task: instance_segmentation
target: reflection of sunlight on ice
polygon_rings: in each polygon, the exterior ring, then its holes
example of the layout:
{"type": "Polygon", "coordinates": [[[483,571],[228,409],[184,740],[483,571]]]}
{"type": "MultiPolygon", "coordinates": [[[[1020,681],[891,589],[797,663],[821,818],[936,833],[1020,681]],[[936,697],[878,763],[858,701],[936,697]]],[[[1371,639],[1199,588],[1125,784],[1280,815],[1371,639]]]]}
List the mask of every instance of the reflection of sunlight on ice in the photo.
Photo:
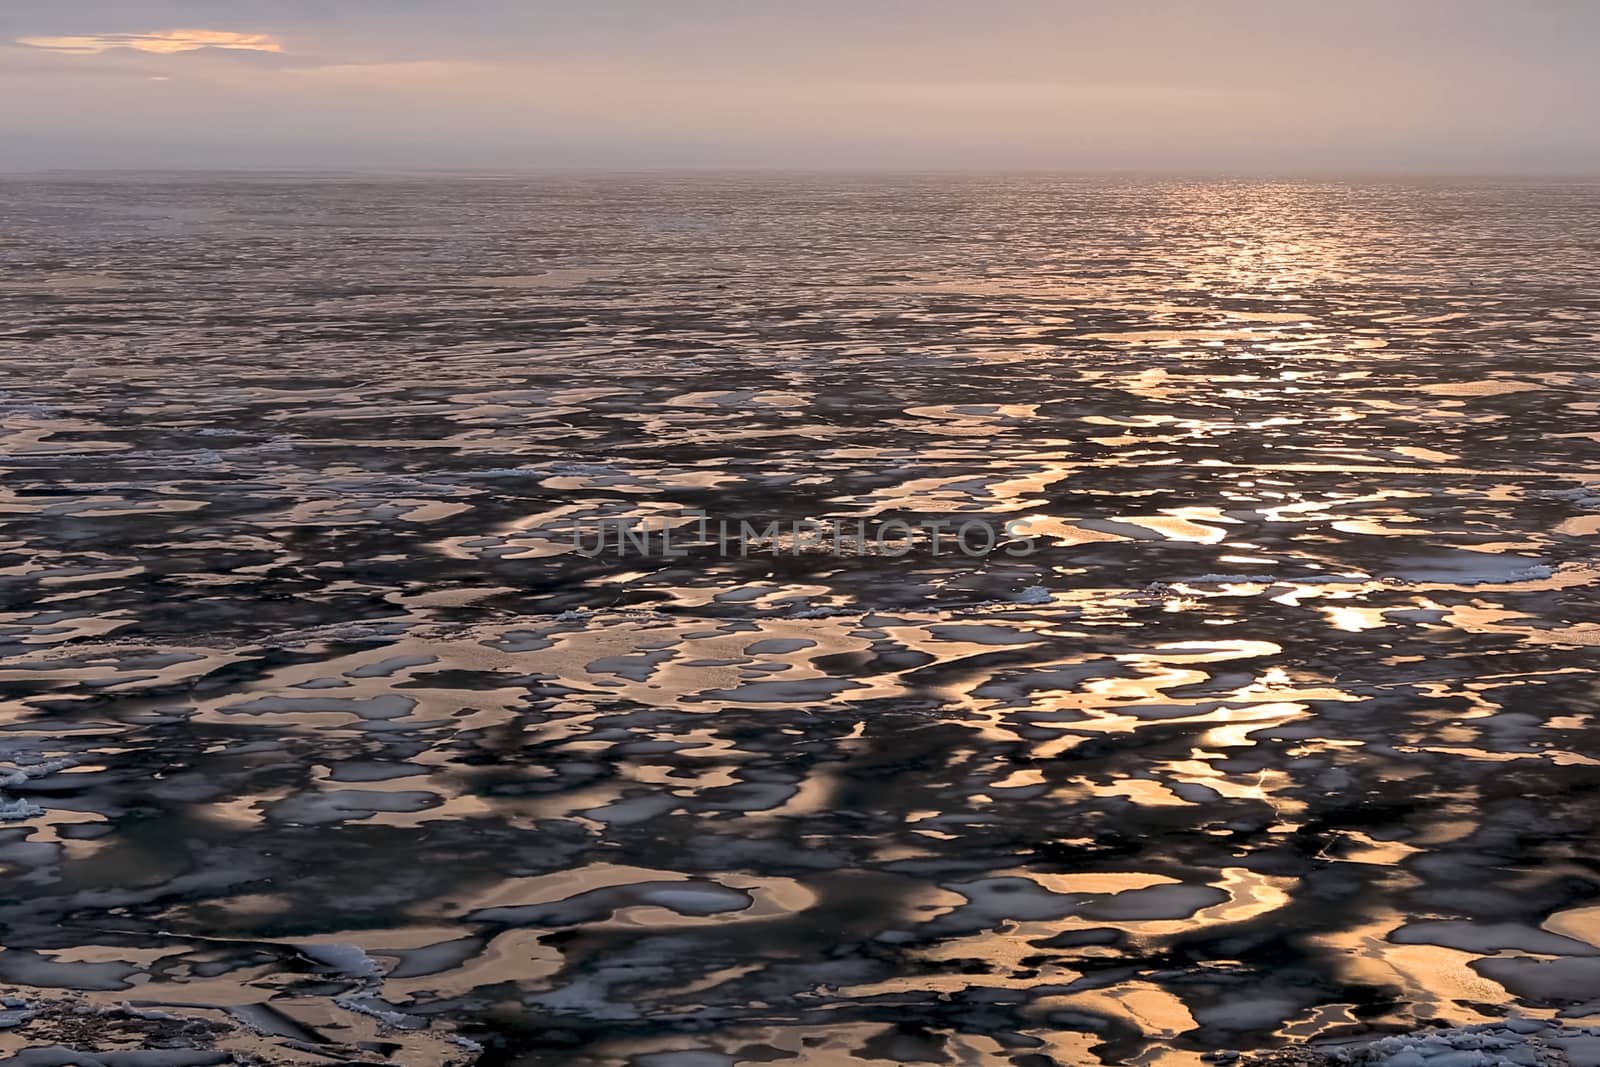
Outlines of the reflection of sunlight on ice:
{"type": "Polygon", "coordinates": [[[788,1055],[795,1063],[958,1061],[1055,1054],[1064,1062],[1192,1063],[1197,1049],[1479,1015],[1482,1003],[1554,1011],[1500,935],[1554,950],[1539,974],[1589,961],[1538,929],[1592,943],[1590,850],[1595,608],[1592,376],[1574,342],[1596,332],[1593,309],[1549,300],[1588,281],[1549,248],[1594,236],[1589,192],[1460,187],[1444,213],[1420,184],[808,180],[768,194],[718,179],[460,183],[253,183],[243,212],[212,178],[16,189],[53,221],[8,244],[0,300],[26,337],[2,395],[0,683],[6,686],[7,940],[0,971],[92,952],[151,1000],[284,1005],[321,1028],[380,1039],[335,1001],[351,980],[293,947],[345,942],[382,963],[390,1003],[439,1021],[484,1010],[535,1059],[553,1031],[596,1062],[667,1049],[699,1058],[788,1055]],[[982,519],[1034,543],[1029,555],[842,557],[825,552],[602,559],[578,553],[573,534],[605,517],[685,531],[698,512],[735,519],[982,519]],[[105,219],[130,237],[82,272],[60,270],[73,248],[104,247],[105,219]],[[191,257],[168,272],[132,255],[148,233],[191,257]],[[195,313],[194,292],[214,293],[228,344],[195,313]],[[109,922],[126,952],[72,931],[109,922]],[[382,255],[388,239],[428,254],[382,255]]]}

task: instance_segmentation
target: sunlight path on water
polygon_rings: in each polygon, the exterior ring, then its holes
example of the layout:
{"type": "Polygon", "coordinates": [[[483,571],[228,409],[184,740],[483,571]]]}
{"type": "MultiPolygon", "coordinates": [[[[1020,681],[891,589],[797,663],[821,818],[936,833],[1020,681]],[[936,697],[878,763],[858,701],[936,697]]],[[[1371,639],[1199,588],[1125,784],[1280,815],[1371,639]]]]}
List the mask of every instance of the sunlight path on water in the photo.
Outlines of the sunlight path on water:
{"type": "MultiPolygon", "coordinates": [[[[686,179],[6,181],[0,291],[0,697],[0,992],[104,1007],[198,1014],[281,1058],[295,1041],[359,1062],[442,1063],[483,1042],[489,1063],[695,1064],[964,1062],[1197,1064],[1205,1051],[1505,1014],[1600,1021],[1596,854],[1597,378],[1599,190],[1592,186],[702,177],[686,179]],[[702,535],[700,515],[741,523],[907,523],[906,551],[837,552],[790,537],[741,557],[702,535]],[[580,552],[601,519],[644,523],[684,554],[580,552]],[[1011,527],[982,558],[933,549],[926,522],[1011,527]]],[[[36,1045],[34,1024],[0,1032],[0,1053],[36,1045]]]]}

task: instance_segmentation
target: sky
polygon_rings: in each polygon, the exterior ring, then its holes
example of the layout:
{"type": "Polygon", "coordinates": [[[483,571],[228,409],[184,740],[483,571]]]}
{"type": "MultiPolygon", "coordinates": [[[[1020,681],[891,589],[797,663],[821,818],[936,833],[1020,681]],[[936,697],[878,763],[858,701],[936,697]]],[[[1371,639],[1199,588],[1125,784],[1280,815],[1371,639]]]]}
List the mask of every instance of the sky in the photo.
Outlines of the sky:
{"type": "Polygon", "coordinates": [[[1225,173],[1600,173],[1600,3],[1588,0],[453,0],[0,0],[0,169],[313,169],[732,168],[1225,173]]]}

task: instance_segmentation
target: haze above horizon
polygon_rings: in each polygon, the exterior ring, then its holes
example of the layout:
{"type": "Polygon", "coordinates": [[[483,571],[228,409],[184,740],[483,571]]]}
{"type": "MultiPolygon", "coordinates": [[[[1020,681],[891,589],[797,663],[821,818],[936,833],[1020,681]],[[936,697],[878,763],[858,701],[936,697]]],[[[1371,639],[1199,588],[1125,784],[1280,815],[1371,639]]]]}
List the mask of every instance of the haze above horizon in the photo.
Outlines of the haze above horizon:
{"type": "Polygon", "coordinates": [[[1288,5],[1252,0],[1059,4],[1037,0],[856,4],[825,0],[779,7],[706,0],[664,4],[633,0],[587,5],[470,0],[447,5],[411,0],[337,0],[322,4],[257,0],[15,0],[0,11],[0,94],[25,104],[0,115],[0,170],[355,170],[700,169],[1229,174],[1563,175],[1600,173],[1600,130],[1587,105],[1600,97],[1600,69],[1589,54],[1600,35],[1600,5],[1564,0],[1511,5],[1480,0],[1288,5]]]}

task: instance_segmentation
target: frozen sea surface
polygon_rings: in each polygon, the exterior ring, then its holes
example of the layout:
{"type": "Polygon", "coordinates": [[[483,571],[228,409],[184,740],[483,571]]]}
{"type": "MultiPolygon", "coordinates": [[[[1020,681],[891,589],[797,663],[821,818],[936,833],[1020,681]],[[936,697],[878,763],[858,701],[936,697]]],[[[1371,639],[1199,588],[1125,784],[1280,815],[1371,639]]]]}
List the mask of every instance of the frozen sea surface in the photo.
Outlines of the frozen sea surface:
{"type": "Polygon", "coordinates": [[[285,1062],[700,1065],[897,1063],[1198,1064],[1205,1053],[1522,1017],[1580,1027],[1600,1022],[1600,186],[1576,184],[1134,182],[969,178],[629,177],[445,180],[179,177],[0,181],[0,994],[0,1054],[60,1044],[109,1052],[165,1040],[195,1064],[246,1052],[285,1062]],[[909,554],[581,555],[572,531],[603,516],[672,524],[695,512],[736,521],[1027,520],[1041,550],[973,559],[919,542],[909,554]]]}

